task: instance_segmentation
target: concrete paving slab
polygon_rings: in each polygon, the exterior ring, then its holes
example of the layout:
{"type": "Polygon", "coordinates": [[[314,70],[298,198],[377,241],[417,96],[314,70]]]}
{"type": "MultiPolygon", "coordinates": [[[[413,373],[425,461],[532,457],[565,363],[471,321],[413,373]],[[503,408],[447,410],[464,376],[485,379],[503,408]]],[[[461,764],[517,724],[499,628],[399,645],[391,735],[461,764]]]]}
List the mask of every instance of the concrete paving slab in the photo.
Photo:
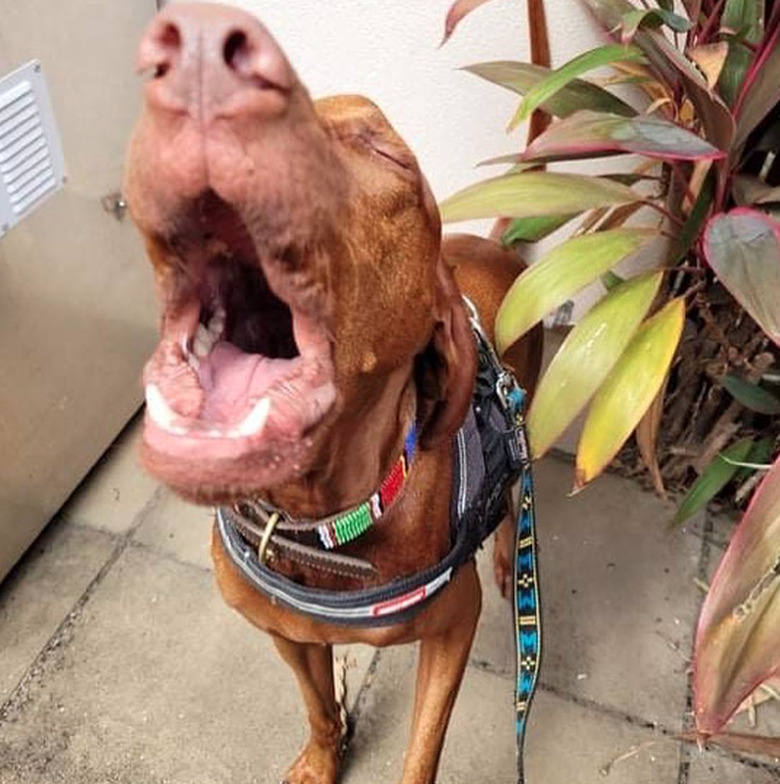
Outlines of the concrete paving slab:
{"type": "Polygon", "coordinates": [[[715,752],[698,752],[694,751],[689,770],[688,784],[777,784],[780,780],[780,773],[773,772],[762,768],[752,767],[730,759],[715,752]]]}
{"type": "Polygon", "coordinates": [[[4,703],[34,660],[107,560],[115,546],[109,535],[87,529],[79,528],[56,521],[42,534],[0,587],[0,706],[4,703]]]}
{"type": "MultiPolygon", "coordinates": [[[[679,753],[678,744],[658,734],[579,706],[544,692],[538,695],[532,715],[527,748],[527,776],[529,781],[547,784],[602,784],[605,780],[602,769],[618,756],[641,744],[653,744],[631,758],[612,767],[609,777],[610,784],[676,784],[679,753]]],[[[443,754],[439,780],[443,784],[473,784],[477,782],[512,784],[515,780],[514,722],[511,680],[471,667],[466,674],[454,712],[443,754]]],[[[383,650],[374,679],[362,702],[357,732],[350,751],[344,784],[361,784],[365,782],[396,782],[400,777],[411,716],[415,671],[415,646],[383,650]]]]}
{"type": "Polygon", "coordinates": [[[291,673],[277,656],[269,639],[223,605],[210,575],[142,548],[129,548],[119,559],[74,620],[66,643],[54,652],[28,690],[25,702],[13,708],[0,729],[0,783],[5,784],[52,784],[56,782],[139,784],[213,784],[218,781],[245,784],[277,782],[305,739],[304,714],[291,673]]]}
{"type": "Polygon", "coordinates": [[[214,520],[214,511],[212,507],[200,506],[186,502],[165,488],[156,504],[149,510],[142,523],[133,535],[134,540],[151,547],[182,562],[208,569],[213,568],[209,554],[212,528],[214,520]]]}
{"type": "Polygon", "coordinates": [[[130,529],[159,486],[157,482],[143,472],[139,464],[138,455],[142,421],[140,417],[136,417],[107,451],[63,509],[60,515],[78,523],[120,535],[130,529]]]}
{"type": "MultiPolygon", "coordinates": [[[[687,657],[700,596],[695,586],[701,543],[698,538],[666,529],[674,507],[637,487],[633,482],[606,474],[576,497],[568,498],[572,466],[553,459],[543,461],[537,469],[541,571],[545,633],[543,681],[562,691],[668,727],[678,727],[684,709],[687,684],[687,657]]],[[[495,661],[499,670],[506,670],[506,661],[495,661]]]]}
{"type": "MultiPolygon", "coordinates": [[[[143,522],[133,534],[134,541],[182,563],[190,564],[210,571],[213,565],[209,554],[214,512],[213,508],[187,503],[170,491],[164,490],[158,502],[150,509],[143,522]]],[[[347,706],[351,708],[374,654],[374,649],[364,646],[335,646],[334,657],[337,661],[336,676],[340,677],[343,670],[346,674],[347,706]]]]}

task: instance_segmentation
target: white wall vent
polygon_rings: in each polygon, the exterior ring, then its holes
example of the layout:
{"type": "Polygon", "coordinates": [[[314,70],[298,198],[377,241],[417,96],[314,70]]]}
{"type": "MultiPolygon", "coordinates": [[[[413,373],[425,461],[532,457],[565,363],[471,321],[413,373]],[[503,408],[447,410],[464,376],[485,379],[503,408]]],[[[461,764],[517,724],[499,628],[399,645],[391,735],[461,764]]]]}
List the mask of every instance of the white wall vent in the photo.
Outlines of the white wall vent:
{"type": "Polygon", "coordinates": [[[48,93],[39,61],[32,61],[0,79],[0,237],[64,185],[64,157],[48,93]]]}

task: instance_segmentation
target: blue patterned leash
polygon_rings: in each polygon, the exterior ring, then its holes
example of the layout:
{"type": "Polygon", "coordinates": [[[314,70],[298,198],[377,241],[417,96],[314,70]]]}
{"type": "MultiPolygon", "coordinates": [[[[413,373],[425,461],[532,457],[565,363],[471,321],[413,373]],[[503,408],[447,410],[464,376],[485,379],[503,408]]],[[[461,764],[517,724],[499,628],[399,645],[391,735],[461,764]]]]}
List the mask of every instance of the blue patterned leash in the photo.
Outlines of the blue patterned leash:
{"type": "Polygon", "coordinates": [[[538,682],[541,654],[542,635],[535,521],[535,505],[532,466],[526,438],[523,408],[525,393],[515,385],[504,393],[514,416],[520,453],[523,457],[523,465],[520,483],[520,500],[516,524],[514,582],[515,586],[514,609],[516,632],[516,680],[515,695],[517,762],[517,783],[522,784],[526,781],[524,770],[524,744],[528,715],[538,682]]]}

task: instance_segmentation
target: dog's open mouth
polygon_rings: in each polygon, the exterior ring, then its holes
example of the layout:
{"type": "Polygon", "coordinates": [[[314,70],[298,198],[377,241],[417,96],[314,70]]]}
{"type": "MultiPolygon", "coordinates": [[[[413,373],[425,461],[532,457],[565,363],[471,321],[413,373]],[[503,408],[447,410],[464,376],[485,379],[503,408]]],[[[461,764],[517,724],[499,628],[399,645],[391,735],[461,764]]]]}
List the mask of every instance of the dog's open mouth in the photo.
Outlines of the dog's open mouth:
{"type": "Polygon", "coordinates": [[[148,461],[156,474],[176,485],[199,485],[207,494],[220,487],[283,482],[299,471],[306,433],[329,412],[335,398],[331,344],[307,286],[283,286],[284,300],[273,291],[255,251],[251,238],[236,212],[210,192],[199,199],[192,218],[182,222],[198,228],[173,244],[181,264],[168,270],[161,288],[164,309],[160,344],[146,367],[144,378],[147,405],[144,441],[148,461]]]}

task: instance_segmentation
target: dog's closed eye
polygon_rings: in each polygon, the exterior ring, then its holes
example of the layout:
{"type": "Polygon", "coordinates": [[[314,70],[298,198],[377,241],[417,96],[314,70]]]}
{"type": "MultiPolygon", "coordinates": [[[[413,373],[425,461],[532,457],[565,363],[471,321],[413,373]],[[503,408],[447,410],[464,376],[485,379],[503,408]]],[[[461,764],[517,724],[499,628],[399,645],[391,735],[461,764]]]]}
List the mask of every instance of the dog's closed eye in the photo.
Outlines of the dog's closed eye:
{"type": "Polygon", "coordinates": [[[372,152],[407,171],[415,171],[412,155],[396,146],[384,143],[380,140],[374,139],[370,139],[366,141],[372,152]]]}

